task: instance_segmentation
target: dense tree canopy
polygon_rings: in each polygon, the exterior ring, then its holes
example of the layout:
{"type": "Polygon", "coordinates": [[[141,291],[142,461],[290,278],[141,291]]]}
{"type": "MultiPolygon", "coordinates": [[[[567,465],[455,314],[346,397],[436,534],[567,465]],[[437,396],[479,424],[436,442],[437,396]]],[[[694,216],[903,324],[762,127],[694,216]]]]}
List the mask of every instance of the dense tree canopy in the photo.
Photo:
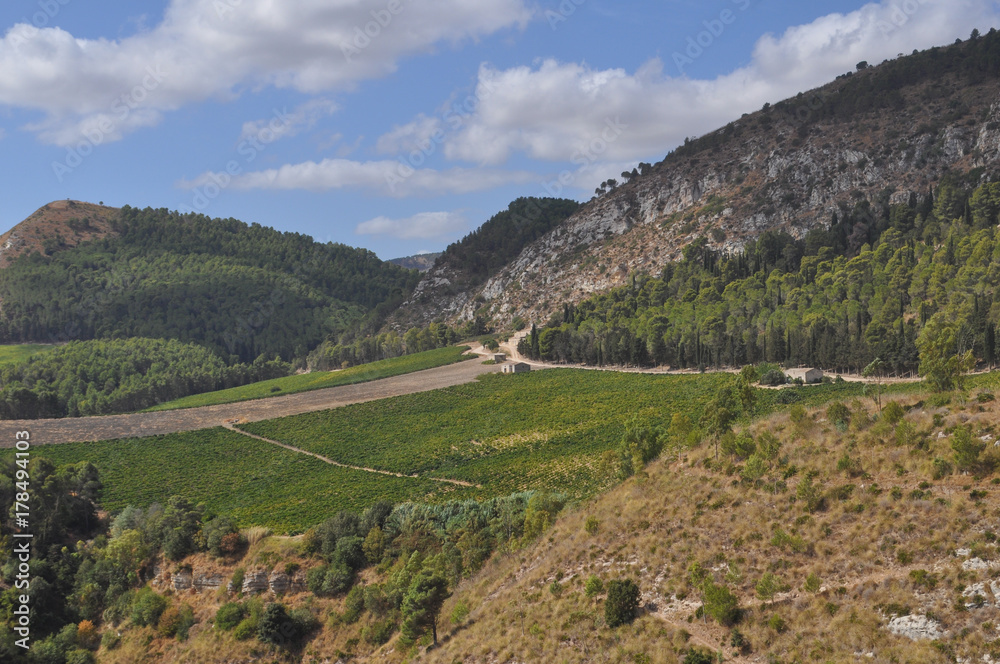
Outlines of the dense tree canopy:
{"type": "Polygon", "coordinates": [[[400,302],[416,283],[419,273],[380,261],[372,252],[331,243],[319,244],[304,234],[286,233],[241,221],[126,206],[112,225],[114,235],[72,248],[49,247],[51,256],[25,255],[0,272],[0,341],[7,342],[136,337],[169,338],[200,343],[221,354],[249,362],[261,354],[289,359],[302,356],[330,335],[343,331],[380,305],[400,302]]]}
{"type": "Polygon", "coordinates": [[[832,370],[860,370],[878,357],[892,374],[919,370],[921,348],[934,349],[935,361],[950,366],[951,359],[968,352],[990,366],[997,358],[996,326],[1000,313],[997,289],[1000,284],[1000,235],[997,231],[1000,184],[984,183],[982,169],[963,175],[950,174],[922,200],[906,205],[888,205],[888,191],[874,206],[864,201],[835,215],[827,228],[815,230],[798,240],[782,232],[767,231],[737,254],[727,255],[711,250],[703,237],[684,248],[682,261],[665,265],[659,277],[635,275],[627,285],[563,309],[545,328],[537,329],[521,343],[520,350],[530,356],[555,361],[696,367],[774,362],[820,366],[832,370]],[[946,333],[936,333],[933,321],[947,322],[946,333]]]}

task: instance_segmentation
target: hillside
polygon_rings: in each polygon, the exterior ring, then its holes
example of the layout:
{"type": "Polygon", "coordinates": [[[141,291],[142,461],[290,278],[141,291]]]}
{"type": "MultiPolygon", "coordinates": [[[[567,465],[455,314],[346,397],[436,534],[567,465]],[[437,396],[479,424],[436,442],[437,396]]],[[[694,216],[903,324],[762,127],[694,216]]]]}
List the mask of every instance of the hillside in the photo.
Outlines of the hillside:
{"type": "Polygon", "coordinates": [[[46,256],[61,249],[74,247],[86,242],[104,237],[112,233],[111,222],[120,212],[118,208],[72,200],[52,202],[40,208],[30,216],[0,236],[0,268],[6,267],[18,257],[36,252],[46,256]]]}
{"type": "MultiPolygon", "coordinates": [[[[1000,551],[992,516],[1000,507],[997,441],[1000,425],[996,375],[978,378],[968,392],[930,394],[910,391],[877,409],[871,399],[835,402],[768,415],[718,439],[690,433],[690,421],[674,418],[658,434],[661,456],[603,495],[568,506],[556,493],[519,493],[482,502],[460,501],[430,505],[375,503],[363,511],[338,513],[297,537],[268,537],[265,529],[238,529],[231,518],[177,496],[151,510],[127,508],[113,521],[109,538],[92,539],[41,572],[73,603],[48,615],[81,620],[45,640],[49,649],[94,651],[100,663],[132,662],[141,654],[150,662],[350,661],[468,663],[608,660],[669,663],[750,662],[834,661],[922,662],[985,661],[997,656],[1000,589],[995,580],[1000,551]],[[612,583],[632,580],[637,590],[635,608],[609,613],[612,583]],[[432,624],[419,607],[435,605],[438,646],[430,647],[432,624]],[[419,599],[431,587],[448,589],[435,600],[419,599]],[[282,616],[280,638],[275,637],[272,614],[282,616]]],[[[86,503],[102,491],[95,467],[82,463],[33,469],[48,478],[47,506],[69,490],[67,513],[44,511],[54,526],[69,518],[81,530],[86,503]]],[[[653,439],[640,426],[626,438],[644,444],[653,439]]],[[[0,653],[10,653],[10,637],[0,632],[0,653]]]]}
{"type": "MultiPolygon", "coordinates": [[[[710,249],[735,252],[766,230],[783,231],[799,239],[867,200],[873,210],[886,203],[922,203],[949,172],[964,174],[980,167],[983,180],[995,173],[1000,157],[1000,106],[997,102],[1000,35],[991,29],[990,34],[952,46],[931,49],[844,76],[827,85],[737,119],[718,131],[688,142],[654,165],[642,165],[622,183],[610,188],[520,252],[516,258],[489,279],[439,301],[411,301],[404,309],[434,308],[421,314],[456,321],[482,315],[503,326],[516,318],[541,322],[564,305],[624,284],[633,273],[657,274],[670,261],[680,258],[683,247],[702,236],[710,249]]],[[[426,274],[417,293],[432,286],[434,272],[426,274]]]]}
{"type": "Polygon", "coordinates": [[[435,262],[442,252],[433,252],[398,258],[390,259],[387,262],[395,264],[408,269],[415,269],[422,273],[431,269],[435,262]]]}
{"type": "Polygon", "coordinates": [[[418,273],[379,260],[372,252],[331,243],[321,244],[302,234],[281,232],[255,224],[125,206],[119,213],[108,209],[104,221],[64,221],[72,229],[91,222],[95,227],[69,239],[61,235],[59,219],[71,214],[68,210],[91,210],[97,206],[53,204],[11,231],[11,236],[36,238],[17,247],[20,255],[0,271],[0,343],[141,337],[173,339],[201,344],[224,356],[251,362],[260,355],[300,358],[326,338],[339,335],[373,311],[394,308],[414,286],[418,273]],[[40,241],[46,250],[29,253],[40,241]]]}
{"type": "Polygon", "coordinates": [[[423,327],[440,318],[447,318],[453,322],[457,320],[461,310],[466,321],[485,317],[486,310],[478,310],[486,301],[481,297],[473,297],[479,287],[499,272],[525,248],[559,225],[579,208],[578,202],[560,199],[541,199],[529,197],[514,200],[506,210],[499,212],[461,240],[448,246],[429,271],[425,273],[409,298],[389,319],[389,326],[402,332],[411,327],[423,327]]]}

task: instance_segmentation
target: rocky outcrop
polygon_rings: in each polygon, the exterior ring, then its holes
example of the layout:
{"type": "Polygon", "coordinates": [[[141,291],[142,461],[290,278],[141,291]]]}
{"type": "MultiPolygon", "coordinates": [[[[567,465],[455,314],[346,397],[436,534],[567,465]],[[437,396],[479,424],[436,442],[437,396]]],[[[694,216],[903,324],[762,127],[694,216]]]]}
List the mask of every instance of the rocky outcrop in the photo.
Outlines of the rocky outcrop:
{"type": "Polygon", "coordinates": [[[245,574],[242,586],[242,592],[246,594],[250,594],[262,592],[269,589],[269,578],[267,572],[262,570],[248,572],[245,574]]]}
{"type": "Polygon", "coordinates": [[[914,640],[933,640],[940,639],[944,634],[940,623],[924,615],[897,616],[889,621],[887,629],[894,634],[914,640]]]}
{"type": "Polygon", "coordinates": [[[189,568],[182,568],[171,575],[171,585],[175,591],[182,591],[191,589],[193,585],[193,571],[189,568]]]}
{"type": "Polygon", "coordinates": [[[209,590],[214,590],[221,587],[224,578],[221,574],[213,573],[209,574],[201,573],[193,573],[192,587],[199,592],[209,590]]]}

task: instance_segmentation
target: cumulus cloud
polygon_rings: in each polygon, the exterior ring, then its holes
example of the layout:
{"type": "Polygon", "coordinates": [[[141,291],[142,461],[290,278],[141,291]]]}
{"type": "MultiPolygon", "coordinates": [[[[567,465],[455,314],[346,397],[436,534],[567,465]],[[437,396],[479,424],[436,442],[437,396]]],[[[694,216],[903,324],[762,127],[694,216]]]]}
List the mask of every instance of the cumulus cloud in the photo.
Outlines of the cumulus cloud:
{"type": "Polygon", "coordinates": [[[178,183],[181,188],[195,188],[224,180],[230,188],[246,190],[299,190],[324,191],[351,188],[367,189],[377,194],[395,197],[448,194],[459,194],[490,189],[507,184],[532,182],[538,177],[530,172],[481,168],[415,169],[398,161],[386,160],[363,162],[337,158],[283,165],[279,168],[248,172],[232,177],[224,173],[205,173],[192,180],[185,180],[178,183]]]}
{"type": "MultiPolygon", "coordinates": [[[[623,69],[595,69],[584,64],[546,60],[532,67],[524,66],[501,70],[484,63],[479,70],[476,96],[481,100],[475,114],[445,140],[446,157],[482,164],[501,164],[516,152],[541,160],[574,162],[583,168],[598,161],[624,161],[660,155],[689,137],[710,131],[749,111],[828,82],[863,59],[875,64],[895,55],[967,37],[973,28],[994,25],[1000,16],[990,0],[914,0],[906,3],[884,0],[845,14],[830,14],[805,25],[792,27],[779,36],[766,35],[756,42],[750,64],[712,80],[691,79],[682,73],[691,55],[698,57],[713,46],[710,39],[700,54],[686,43],[677,43],[675,52],[650,61],[631,74],[623,69]],[[614,124],[624,129],[616,136],[609,136],[608,127],[614,124]]],[[[739,30],[740,12],[735,10],[735,20],[726,30],[739,30]]]]}
{"type": "Polygon", "coordinates": [[[393,219],[382,216],[363,222],[356,227],[355,233],[361,235],[382,235],[402,239],[427,239],[444,237],[465,230],[468,225],[466,220],[460,212],[426,212],[416,214],[410,217],[398,219],[393,219]]]}
{"type": "Polygon", "coordinates": [[[100,115],[110,115],[115,123],[101,132],[106,140],[113,140],[136,128],[156,121],[161,113],[210,98],[232,98],[245,89],[271,86],[309,93],[349,89],[358,82],[394,71],[400,58],[430,50],[440,42],[456,43],[511,27],[525,25],[532,15],[522,0],[443,0],[432,2],[371,0],[332,3],[327,0],[171,0],[160,25],[122,40],[78,38],[59,28],[36,28],[27,24],[15,24],[0,40],[0,105],[40,110],[46,118],[31,127],[46,141],[64,145],[80,138],[79,130],[100,115]],[[145,110],[139,120],[129,119],[137,107],[145,110]],[[155,86],[150,86],[152,72],[159,72],[155,86]]]}

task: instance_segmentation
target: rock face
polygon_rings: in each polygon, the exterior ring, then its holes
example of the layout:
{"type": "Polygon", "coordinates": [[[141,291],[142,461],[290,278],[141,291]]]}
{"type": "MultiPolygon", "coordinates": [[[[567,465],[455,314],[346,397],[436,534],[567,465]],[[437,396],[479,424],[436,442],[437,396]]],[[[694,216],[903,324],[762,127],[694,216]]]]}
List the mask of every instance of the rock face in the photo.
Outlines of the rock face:
{"type": "Polygon", "coordinates": [[[196,573],[193,575],[192,586],[198,591],[213,590],[219,588],[222,584],[223,580],[223,576],[219,574],[212,574],[196,573]]]}
{"type": "Polygon", "coordinates": [[[193,575],[192,570],[188,568],[184,568],[174,573],[171,578],[171,584],[175,591],[182,591],[190,589],[193,584],[193,575]]]}
{"type": "Polygon", "coordinates": [[[940,623],[923,615],[898,616],[889,621],[888,630],[894,634],[915,640],[933,640],[941,638],[943,634],[940,623]]]}
{"type": "Polygon", "coordinates": [[[478,288],[458,290],[445,269],[429,270],[397,318],[419,326],[439,318],[452,323],[472,319],[476,311],[486,310],[495,324],[504,325],[516,317],[539,324],[564,305],[623,284],[635,272],[658,273],[668,261],[679,258],[685,245],[702,236],[717,250],[737,251],[765,230],[780,230],[801,238],[811,229],[828,226],[833,216],[865,199],[872,204],[920,202],[948,170],[963,172],[982,166],[988,171],[1000,165],[1000,106],[996,81],[962,87],[969,111],[960,117],[950,116],[946,103],[924,104],[921,85],[901,89],[902,104],[899,113],[872,112],[843,119],[808,121],[811,96],[822,101],[838,94],[847,83],[840,80],[805,96],[747,116],[710,135],[705,148],[665,159],[619,187],[592,200],[566,221],[524,249],[520,255],[478,288]],[[806,114],[790,112],[801,106],[806,114]]]}
{"type": "Polygon", "coordinates": [[[245,573],[242,589],[242,593],[255,593],[262,592],[269,589],[269,579],[266,571],[259,570],[245,573]]]}

